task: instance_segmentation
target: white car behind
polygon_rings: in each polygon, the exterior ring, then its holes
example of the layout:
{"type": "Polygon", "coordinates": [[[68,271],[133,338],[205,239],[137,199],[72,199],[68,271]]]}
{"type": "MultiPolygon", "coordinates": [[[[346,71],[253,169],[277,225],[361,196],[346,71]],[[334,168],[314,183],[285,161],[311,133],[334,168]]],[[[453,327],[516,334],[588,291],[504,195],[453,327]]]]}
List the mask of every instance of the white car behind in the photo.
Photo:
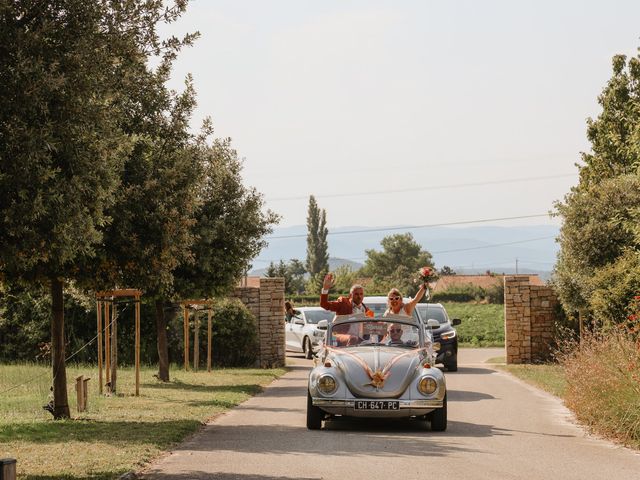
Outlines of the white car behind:
{"type": "Polygon", "coordinates": [[[285,325],[286,347],[287,351],[299,352],[304,353],[307,359],[311,359],[313,354],[319,350],[324,340],[326,330],[317,329],[317,325],[320,320],[326,320],[331,323],[336,313],[322,309],[321,307],[299,307],[295,309],[300,313],[292,317],[285,325]]]}

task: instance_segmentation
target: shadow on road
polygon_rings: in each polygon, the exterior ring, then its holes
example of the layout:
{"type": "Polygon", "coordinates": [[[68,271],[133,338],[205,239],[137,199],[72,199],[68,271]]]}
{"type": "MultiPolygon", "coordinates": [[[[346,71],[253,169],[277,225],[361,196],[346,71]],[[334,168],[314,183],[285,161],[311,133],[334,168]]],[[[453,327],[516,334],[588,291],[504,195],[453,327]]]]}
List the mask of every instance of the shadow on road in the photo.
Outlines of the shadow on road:
{"type": "Polygon", "coordinates": [[[481,374],[483,375],[496,374],[496,370],[491,369],[487,368],[477,367],[472,367],[460,366],[457,372],[453,373],[446,373],[446,375],[465,375],[472,374],[476,375],[481,374]]]}
{"type": "Polygon", "coordinates": [[[412,420],[376,420],[346,418],[326,421],[323,431],[309,431],[303,426],[265,425],[213,425],[205,439],[201,437],[197,442],[187,442],[178,450],[193,451],[226,451],[261,454],[314,454],[344,456],[404,457],[445,456],[457,453],[474,452],[478,450],[460,446],[455,439],[464,436],[481,437],[495,435],[507,435],[508,433],[494,432],[490,425],[471,425],[460,422],[450,422],[450,432],[429,432],[425,421],[412,420]]]}
{"type": "MultiPolygon", "coordinates": [[[[169,474],[153,473],[153,478],[171,480],[199,480],[203,479],[212,480],[291,480],[295,478],[297,480],[321,480],[321,477],[302,477],[298,476],[292,477],[270,476],[251,474],[242,474],[226,472],[220,472],[216,473],[196,471],[190,471],[179,474],[169,474]]],[[[143,475],[141,478],[150,478],[143,475]]]]}
{"type": "Polygon", "coordinates": [[[472,391],[456,390],[449,389],[447,392],[448,401],[459,402],[468,402],[484,400],[491,399],[495,399],[495,397],[489,394],[472,391]]]}

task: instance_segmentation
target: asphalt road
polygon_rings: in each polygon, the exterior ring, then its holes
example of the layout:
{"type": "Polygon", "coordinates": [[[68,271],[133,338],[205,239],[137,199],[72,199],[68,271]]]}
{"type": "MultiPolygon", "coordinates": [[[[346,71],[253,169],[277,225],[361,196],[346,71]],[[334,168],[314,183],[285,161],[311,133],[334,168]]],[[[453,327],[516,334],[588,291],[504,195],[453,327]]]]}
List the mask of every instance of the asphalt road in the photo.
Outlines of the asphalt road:
{"type": "Polygon", "coordinates": [[[306,381],[311,362],[295,356],[287,357],[293,370],[269,386],[266,391],[216,419],[177,449],[155,463],[144,474],[145,479],[250,479],[265,480],[288,479],[335,479],[342,480],[458,478],[473,479],[596,479],[640,480],[640,454],[588,435],[573,422],[570,414],[556,398],[522,383],[508,374],[490,369],[484,360],[504,354],[500,349],[462,349],[459,356],[459,372],[447,373],[449,422],[447,432],[432,432],[413,421],[389,421],[341,420],[329,421],[321,431],[308,431],[305,426],[306,402],[306,381]]]}

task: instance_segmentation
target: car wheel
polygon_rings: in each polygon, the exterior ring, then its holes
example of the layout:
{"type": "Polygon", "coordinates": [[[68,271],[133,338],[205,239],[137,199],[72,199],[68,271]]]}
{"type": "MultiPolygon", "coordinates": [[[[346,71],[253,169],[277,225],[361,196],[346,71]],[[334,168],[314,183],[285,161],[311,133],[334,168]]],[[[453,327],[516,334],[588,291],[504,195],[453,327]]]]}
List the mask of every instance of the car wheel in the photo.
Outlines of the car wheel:
{"type": "Polygon", "coordinates": [[[313,354],[313,352],[311,344],[309,337],[305,337],[304,340],[303,345],[303,349],[305,354],[305,358],[307,359],[311,359],[313,354]]]}
{"type": "Polygon", "coordinates": [[[318,407],[313,405],[311,396],[308,391],[307,402],[307,412],[306,425],[309,430],[316,430],[321,429],[322,425],[322,421],[324,418],[324,412],[318,407]]]}
{"type": "Polygon", "coordinates": [[[431,430],[434,431],[445,431],[447,427],[447,398],[446,393],[443,402],[443,407],[435,410],[430,414],[431,430]]]}
{"type": "Polygon", "coordinates": [[[457,354],[453,354],[444,365],[448,372],[455,372],[458,370],[457,359],[457,354]]]}

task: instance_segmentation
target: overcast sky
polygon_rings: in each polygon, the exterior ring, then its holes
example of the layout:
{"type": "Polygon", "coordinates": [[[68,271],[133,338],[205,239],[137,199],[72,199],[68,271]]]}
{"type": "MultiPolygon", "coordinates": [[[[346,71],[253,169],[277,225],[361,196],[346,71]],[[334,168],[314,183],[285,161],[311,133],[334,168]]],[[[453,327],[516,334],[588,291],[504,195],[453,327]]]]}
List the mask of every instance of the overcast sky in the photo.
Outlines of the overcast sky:
{"type": "MultiPolygon", "coordinates": [[[[327,212],[328,226],[426,224],[544,214],[576,183],[579,152],[588,150],[585,119],[598,115],[597,97],[611,75],[611,57],[615,54],[637,55],[640,33],[640,0],[557,1],[299,0],[195,0],[187,13],[170,32],[201,31],[197,44],[181,53],[171,87],[181,89],[185,74],[193,74],[199,103],[194,125],[211,115],[218,137],[230,137],[244,162],[245,182],[264,194],[268,207],[282,215],[280,226],[305,224],[308,196],[312,193],[327,212]]],[[[547,224],[555,222],[544,217],[493,223],[497,225],[547,224]]]]}

